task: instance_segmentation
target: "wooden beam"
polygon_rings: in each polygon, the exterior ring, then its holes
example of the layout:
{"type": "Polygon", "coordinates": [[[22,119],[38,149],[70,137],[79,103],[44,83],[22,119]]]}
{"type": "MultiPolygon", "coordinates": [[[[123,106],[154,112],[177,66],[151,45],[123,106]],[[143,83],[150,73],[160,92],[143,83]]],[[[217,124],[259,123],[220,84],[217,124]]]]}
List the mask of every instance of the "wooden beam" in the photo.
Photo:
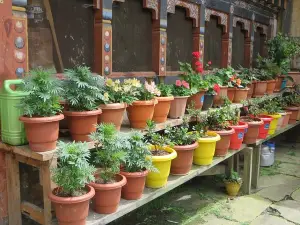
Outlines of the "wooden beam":
{"type": "Polygon", "coordinates": [[[40,224],[44,224],[44,210],[41,208],[31,203],[27,202],[22,202],[21,207],[22,213],[27,216],[31,219],[39,223],[40,224]]]}
{"type": "Polygon", "coordinates": [[[50,200],[48,197],[48,195],[51,191],[51,184],[52,186],[51,179],[51,175],[50,171],[52,167],[51,164],[51,162],[49,162],[49,164],[41,167],[40,170],[42,180],[43,188],[43,195],[44,209],[43,214],[44,212],[44,225],[51,225],[52,215],[51,201],[50,200]]]}
{"type": "Polygon", "coordinates": [[[250,194],[251,192],[252,173],[253,163],[252,165],[253,159],[253,149],[248,147],[247,147],[243,150],[244,156],[244,165],[243,176],[243,180],[242,189],[244,194],[250,194]]]}

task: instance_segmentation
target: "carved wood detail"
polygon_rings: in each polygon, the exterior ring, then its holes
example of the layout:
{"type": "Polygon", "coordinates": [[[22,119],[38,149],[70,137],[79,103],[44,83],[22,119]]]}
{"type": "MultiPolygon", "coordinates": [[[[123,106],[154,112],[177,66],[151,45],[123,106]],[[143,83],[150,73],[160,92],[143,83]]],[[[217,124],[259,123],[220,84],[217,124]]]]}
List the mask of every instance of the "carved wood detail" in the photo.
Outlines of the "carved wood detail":
{"type": "Polygon", "coordinates": [[[191,18],[193,19],[193,23],[194,27],[199,27],[199,20],[200,10],[200,6],[196,4],[181,0],[168,0],[167,3],[167,12],[170,13],[175,13],[175,7],[178,6],[186,8],[187,12],[187,17],[191,18]]]}
{"type": "Polygon", "coordinates": [[[262,28],[264,36],[265,34],[267,38],[268,34],[268,26],[266,25],[261,24],[256,22],[254,22],[254,32],[255,30],[256,32],[258,27],[262,28]]]}
{"type": "Polygon", "coordinates": [[[205,13],[205,21],[210,21],[210,18],[213,14],[213,16],[217,16],[219,18],[218,22],[219,24],[224,26],[225,29],[225,33],[229,32],[228,31],[228,15],[225,13],[221,12],[206,8],[205,13]]]}
{"type": "Polygon", "coordinates": [[[233,27],[236,27],[238,21],[239,22],[243,24],[243,30],[246,30],[247,32],[247,37],[251,36],[250,35],[251,27],[251,21],[248,20],[243,18],[234,16],[233,19],[233,27]]]}

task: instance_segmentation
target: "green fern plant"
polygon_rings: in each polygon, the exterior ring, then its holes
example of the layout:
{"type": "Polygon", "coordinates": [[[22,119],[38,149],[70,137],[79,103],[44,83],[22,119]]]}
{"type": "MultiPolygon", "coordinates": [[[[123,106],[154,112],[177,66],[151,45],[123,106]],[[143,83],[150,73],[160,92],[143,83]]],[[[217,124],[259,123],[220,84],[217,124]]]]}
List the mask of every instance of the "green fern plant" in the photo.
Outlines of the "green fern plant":
{"type": "Polygon", "coordinates": [[[70,197],[79,196],[85,193],[85,185],[93,181],[94,181],[94,175],[95,169],[88,161],[90,157],[90,152],[88,148],[88,144],[79,142],[78,144],[74,142],[70,143],[59,142],[57,154],[58,158],[58,167],[52,170],[52,180],[59,186],[57,195],[65,197],[70,197]]]}
{"type": "Polygon", "coordinates": [[[103,77],[99,75],[93,75],[90,70],[88,66],[78,66],[73,69],[69,69],[65,70],[66,79],[64,82],[64,98],[67,102],[70,109],[74,111],[89,111],[97,109],[99,100],[103,101],[105,100],[103,94],[104,93],[105,81],[103,77]]]}
{"type": "Polygon", "coordinates": [[[94,157],[94,161],[96,166],[100,168],[99,173],[99,178],[98,182],[106,184],[106,183],[115,182],[114,178],[116,174],[120,173],[120,166],[121,162],[125,160],[126,152],[123,150],[131,147],[126,137],[126,135],[122,135],[118,132],[113,124],[101,124],[96,126],[96,132],[91,133],[90,137],[95,143],[95,149],[96,149],[94,157]]]}
{"type": "Polygon", "coordinates": [[[230,173],[231,174],[226,175],[228,176],[224,175],[224,182],[235,183],[240,183],[238,184],[242,183],[242,179],[237,172],[236,172],[232,169],[230,173]]]}
{"type": "Polygon", "coordinates": [[[62,92],[61,82],[53,76],[54,71],[47,70],[40,68],[29,71],[28,76],[24,77],[22,91],[29,93],[24,98],[18,107],[22,109],[25,115],[31,117],[35,116],[46,117],[53,116],[61,112],[62,108],[59,101],[60,100],[60,96],[62,92]]]}

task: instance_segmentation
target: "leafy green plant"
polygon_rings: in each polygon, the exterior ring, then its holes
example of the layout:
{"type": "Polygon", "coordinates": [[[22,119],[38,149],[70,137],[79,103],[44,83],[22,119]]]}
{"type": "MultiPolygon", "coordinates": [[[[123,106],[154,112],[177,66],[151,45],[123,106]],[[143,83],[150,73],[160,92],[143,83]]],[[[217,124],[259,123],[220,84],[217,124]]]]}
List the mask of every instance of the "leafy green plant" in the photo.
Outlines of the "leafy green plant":
{"type": "Polygon", "coordinates": [[[160,90],[157,87],[153,81],[149,83],[146,80],[143,86],[140,82],[140,81],[134,78],[135,79],[126,79],[124,82],[124,83],[132,86],[132,92],[134,93],[134,97],[138,98],[136,99],[142,101],[151,100],[155,98],[155,96],[160,96],[161,94],[160,90]]]}
{"type": "Polygon", "coordinates": [[[103,98],[103,100],[99,100],[101,104],[118,103],[125,103],[130,104],[134,101],[136,100],[134,89],[132,84],[126,82],[122,83],[118,79],[114,81],[111,79],[106,79],[105,84],[103,98]]]}
{"type": "Polygon", "coordinates": [[[62,108],[59,101],[61,94],[63,90],[61,86],[61,82],[53,76],[53,71],[49,70],[41,69],[36,69],[29,72],[29,75],[24,77],[22,91],[29,93],[24,98],[18,107],[23,109],[24,115],[31,117],[36,116],[44,117],[53,116],[61,112],[62,108]]]}
{"type": "Polygon", "coordinates": [[[124,149],[126,153],[126,155],[123,162],[125,172],[140,172],[145,170],[149,170],[155,172],[158,170],[153,166],[152,161],[150,147],[147,142],[145,142],[144,138],[142,133],[138,131],[133,131],[128,135],[128,139],[127,139],[129,143],[128,148],[124,149]]]}
{"type": "Polygon", "coordinates": [[[232,86],[231,81],[232,77],[236,76],[237,73],[233,68],[229,67],[227,68],[225,68],[214,70],[215,76],[219,77],[221,81],[219,84],[223,86],[226,86],[233,87],[233,84],[232,86]]]}
{"type": "Polygon", "coordinates": [[[268,58],[264,58],[259,55],[258,54],[257,61],[257,66],[264,74],[263,76],[267,77],[263,80],[270,80],[274,79],[279,75],[281,74],[281,69],[273,60],[273,59],[268,58]]]}
{"type": "Polygon", "coordinates": [[[260,105],[262,105],[262,109],[265,113],[266,112],[271,115],[276,114],[280,112],[281,112],[281,107],[278,103],[278,102],[270,100],[271,101],[265,101],[260,105]]]}
{"type": "Polygon", "coordinates": [[[171,94],[174,96],[190,96],[191,94],[190,85],[186,81],[176,80],[176,83],[171,86],[171,94]]]}
{"type": "Polygon", "coordinates": [[[116,174],[120,172],[120,165],[122,161],[124,161],[126,154],[124,149],[129,149],[130,145],[127,140],[125,135],[122,135],[118,132],[113,124],[101,124],[97,126],[96,132],[93,132],[90,137],[95,143],[95,149],[96,149],[94,157],[94,161],[97,167],[100,167],[99,172],[99,177],[96,182],[107,184],[105,183],[110,183],[115,182],[114,178],[116,174]]]}
{"type": "Polygon", "coordinates": [[[88,111],[95,110],[99,106],[98,101],[104,101],[103,91],[104,92],[105,81],[103,77],[99,75],[93,75],[88,67],[84,66],[79,66],[72,69],[67,69],[65,72],[66,78],[64,82],[64,98],[67,102],[70,110],[79,111],[88,111]]]}
{"type": "Polygon", "coordinates": [[[205,127],[209,130],[218,131],[227,129],[230,124],[229,125],[229,121],[233,119],[231,116],[230,112],[231,110],[230,106],[226,106],[216,110],[209,110],[205,116],[205,127]]]}
{"type": "Polygon", "coordinates": [[[58,158],[58,167],[52,170],[52,179],[58,186],[58,192],[56,195],[64,197],[72,197],[79,196],[86,193],[85,190],[85,185],[90,183],[90,182],[94,181],[94,173],[96,170],[93,166],[89,164],[90,154],[87,143],[77,143],[73,142],[71,143],[67,143],[59,142],[57,154],[58,158]]]}
{"type": "Polygon", "coordinates": [[[228,110],[228,122],[229,120],[231,124],[234,125],[238,125],[239,119],[240,109],[237,107],[229,107],[228,110]]]}
{"type": "Polygon", "coordinates": [[[240,183],[238,184],[242,183],[242,179],[237,172],[236,172],[232,169],[229,175],[224,175],[224,182],[236,183],[240,183]]]}
{"type": "Polygon", "coordinates": [[[161,97],[165,97],[172,96],[172,85],[168,85],[163,83],[161,83],[157,85],[158,90],[160,91],[160,95],[161,97]]]}
{"type": "Polygon", "coordinates": [[[257,80],[257,72],[256,74],[255,69],[245,68],[244,68],[240,66],[239,69],[240,73],[239,71],[238,76],[242,81],[242,85],[244,86],[248,86],[247,85],[252,83],[253,81],[257,80]]]}
{"type": "Polygon", "coordinates": [[[247,110],[247,114],[252,115],[250,116],[256,117],[261,114],[263,113],[263,109],[260,105],[260,103],[263,101],[259,98],[252,98],[254,99],[249,99],[242,102],[244,108],[245,107],[247,110]]]}
{"type": "Polygon", "coordinates": [[[295,92],[292,93],[289,93],[289,94],[277,100],[281,101],[280,102],[280,103],[283,107],[292,106],[299,106],[300,104],[300,96],[295,92]]]}
{"type": "Polygon", "coordinates": [[[206,80],[208,83],[208,91],[205,93],[214,95],[217,94],[219,92],[219,88],[218,90],[219,85],[222,85],[222,79],[216,75],[212,73],[208,74],[207,74],[203,76],[204,80],[206,80]]]}
{"type": "Polygon", "coordinates": [[[189,132],[189,124],[190,118],[189,116],[185,116],[183,119],[183,122],[181,126],[171,127],[170,126],[168,127],[164,130],[164,134],[172,143],[173,144],[179,146],[190,145],[194,143],[198,138],[198,137],[197,133],[193,132],[189,132]]]}

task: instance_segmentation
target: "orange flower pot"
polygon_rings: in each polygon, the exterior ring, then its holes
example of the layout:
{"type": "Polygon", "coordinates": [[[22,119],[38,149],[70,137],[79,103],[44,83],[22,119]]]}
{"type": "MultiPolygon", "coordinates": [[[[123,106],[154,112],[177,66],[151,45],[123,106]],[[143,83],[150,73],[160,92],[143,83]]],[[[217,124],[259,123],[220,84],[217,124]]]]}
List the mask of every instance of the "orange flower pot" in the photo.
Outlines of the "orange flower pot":
{"type": "Polygon", "coordinates": [[[224,100],[223,101],[222,97],[226,97],[227,96],[228,88],[227,86],[220,86],[220,90],[218,94],[214,96],[214,100],[213,104],[215,107],[220,106],[223,104],[224,100]]]}
{"type": "Polygon", "coordinates": [[[254,83],[253,82],[249,84],[248,83],[247,88],[249,88],[249,90],[247,94],[247,99],[252,98],[252,97],[254,90],[254,83]]]}
{"type": "Polygon", "coordinates": [[[189,106],[193,104],[194,104],[195,109],[201,109],[204,101],[204,95],[207,90],[200,90],[199,92],[189,97],[187,102],[187,106],[189,106]]]}
{"type": "Polygon", "coordinates": [[[171,104],[171,103],[174,99],[174,97],[173,96],[169,96],[167,97],[156,97],[156,98],[158,102],[155,106],[154,111],[153,119],[152,120],[157,123],[162,123],[166,121],[170,110],[171,104]]]}
{"type": "Polygon", "coordinates": [[[230,127],[228,130],[216,131],[211,131],[220,135],[221,138],[220,141],[217,142],[216,147],[215,153],[214,156],[223,156],[227,155],[230,144],[230,141],[232,136],[235,132],[235,130],[234,129],[230,127]]]}
{"type": "Polygon", "coordinates": [[[244,138],[243,143],[248,144],[254,144],[258,138],[260,126],[264,123],[263,122],[261,119],[257,118],[256,117],[257,121],[247,121],[247,117],[241,117],[240,120],[248,124],[248,128],[246,133],[245,134],[244,138]]]}
{"type": "Polygon", "coordinates": [[[286,76],[281,75],[279,76],[277,76],[276,81],[274,92],[280,92],[282,83],[285,77],[286,76]]]}
{"type": "Polygon", "coordinates": [[[184,116],[186,108],[187,102],[189,96],[175,96],[173,101],[171,101],[171,104],[169,113],[169,117],[174,119],[181,118],[184,116]]]}
{"type": "Polygon", "coordinates": [[[291,124],[295,124],[297,121],[298,120],[300,107],[292,106],[291,107],[287,107],[284,109],[288,112],[291,112],[290,119],[289,117],[289,122],[287,123],[291,124]]]}
{"type": "Polygon", "coordinates": [[[130,126],[133,128],[142,129],[146,128],[147,124],[147,120],[152,120],[154,112],[155,105],[157,102],[156,98],[151,100],[143,101],[135,101],[131,104],[133,105],[128,106],[127,109],[128,118],[130,122],[130,126]]]}
{"type": "Polygon", "coordinates": [[[265,95],[267,90],[267,81],[256,81],[255,86],[253,97],[261,97],[265,95]]]}
{"type": "Polygon", "coordinates": [[[271,80],[267,81],[267,94],[273,94],[276,84],[276,80],[271,80]]]}
{"type": "Polygon", "coordinates": [[[114,124],[117,130],[120,130],[123,120],[125,111],[127,106],[126,103],[114,103],[110,104],[100,105],[102,112],[103,113],[98,116],[98,123],[110,123],[114,124]]]}
{"type": "Polygon", "coordinates": [[[234,100],[233,98],[233,103],[242,103],[240,102],[247,99],[248,92],[249,90],[249,88],[236,88],[235,93],[234,100]]]}
{"type": "Polygon", "coordinates": [[[236,88],[232,87],[229,87],[227,90],[227,96],[230,101],[233,102],[234,96],[235,98],[236,88]]]}
{"type": "Polygon", "coordinates": [[[281,128],[284,128],[288,125],[290,117],[292,113],[293,112],[286,111],[286,115],[283,120],[281,128]]]}

